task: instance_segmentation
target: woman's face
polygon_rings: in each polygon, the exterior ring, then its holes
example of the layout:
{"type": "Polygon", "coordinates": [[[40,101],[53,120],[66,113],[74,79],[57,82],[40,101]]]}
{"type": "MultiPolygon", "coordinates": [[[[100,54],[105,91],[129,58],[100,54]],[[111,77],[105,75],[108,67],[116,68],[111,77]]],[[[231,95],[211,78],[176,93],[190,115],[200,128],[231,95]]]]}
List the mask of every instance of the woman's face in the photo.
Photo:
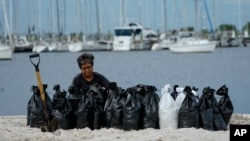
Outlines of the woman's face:
{"type": "Polygon", "coordinates": [[[84,77],[88,79],[93,77],[93,65],[89,63],[86,63],[82,65],[81,68],[82,73],[84,76],[84,77]]]}

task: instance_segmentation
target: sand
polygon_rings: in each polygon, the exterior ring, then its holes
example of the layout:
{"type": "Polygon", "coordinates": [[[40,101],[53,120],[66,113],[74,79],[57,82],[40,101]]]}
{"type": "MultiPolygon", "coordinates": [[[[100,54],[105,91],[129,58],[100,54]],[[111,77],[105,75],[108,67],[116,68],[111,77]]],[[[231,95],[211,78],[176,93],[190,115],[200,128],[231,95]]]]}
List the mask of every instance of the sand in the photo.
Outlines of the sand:
{"type": "MultiPolygon", "coordinates": [[[[135,131],[136,130],[129,131],[125,131],[117,129],[105,129],[105,128],[98,130],[91,130],[87,128],[81,129],[75,129],[65,130],[59,129],[53,132],[43,132],[38,128],[31,128],[26,126],[27,116],[0,116],[0,141],[32,141],[36,140],[43,141],[63,141],[61,140],[70,141],[77,141],[81,140],[88,141],[88,140],[95,141],[113,141],[117,140],[122,141],[199,141],[203,140],[208,141],[229,141],[229,129],[226,131],[210,131],[202,129],[191,128],[171,129],[147,129],[135,131]]],[[[250,125],[250,114],[233,114],[230,121],[230,124],[246,124],[250,125]]]]}

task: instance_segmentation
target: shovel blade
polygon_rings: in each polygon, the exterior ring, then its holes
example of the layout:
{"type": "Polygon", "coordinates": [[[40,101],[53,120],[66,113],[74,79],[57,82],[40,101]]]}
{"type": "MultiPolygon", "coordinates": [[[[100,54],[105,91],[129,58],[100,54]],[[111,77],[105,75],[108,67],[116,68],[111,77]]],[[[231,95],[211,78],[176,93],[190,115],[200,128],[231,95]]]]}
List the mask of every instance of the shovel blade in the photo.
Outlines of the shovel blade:
{"type": "Polygon", "coordinates": [[[40,123],[40,128],[42,132],[53,132],[58,129],[58,120],[57,119],[54,119],[50,120],[42,121],[38,122],[40,123]]]}

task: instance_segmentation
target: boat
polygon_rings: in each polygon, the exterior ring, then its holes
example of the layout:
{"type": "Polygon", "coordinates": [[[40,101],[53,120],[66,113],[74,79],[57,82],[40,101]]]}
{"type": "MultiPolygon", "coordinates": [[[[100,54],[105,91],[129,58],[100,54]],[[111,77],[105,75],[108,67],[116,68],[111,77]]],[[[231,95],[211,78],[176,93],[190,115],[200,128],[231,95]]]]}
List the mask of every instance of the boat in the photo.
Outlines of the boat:
{"type": "Polygon", "coordinates": [[[83,48],[83,43],[78,41],[79,42],[74,42],[68,43],[68,48],[69,52],[81,52],[83,48]]]}
{"type": "Polygon", "coordinates": [[[10,45],[0,44],[0,60],[11,60],[12,59],[13,51],[11,46],[10,45]]]}
{"type": "Polygon", "coordinates": [[[144,27],[137,23],[128,23],[127,25],[119,27],[116,27],[114,30],[113,50],[114,51],[122,51],[141,50],[150,50],[153,43],[157,41],[157,34],[155,31],[148,29],[144,28],[144,27]]]}
{"type": "Polygon", "coordinates": [[[190,53],[207,52],[213,52],[215,50],[217,43],[216,41],[211,41],[207,39],[203,39],[195,37],[189,37],[187,38],[183,38],[181,39],[177,42],[176,43],[169,46],[169,50],[176,53],[190,53]]]}
{"type": "Polygon", "coordinates": [[[83,51],[108,51],[112,50],[113,47],[112,46],[113,42],[109,40],[105,40],[101,39],[99,40],[86,40],[83,46],[83,51]]]}
{"type": "Polygon", "coordinates": [[[38,53],[43,52],[48,52],[49,51],[49,47],[48,47],[47,43],[43,42],[39,42],[35,44],[32,49],[32,52],[38,53]]]}
{"type": "Polygon", "coordinates": [[[33,44],[27,41],[26,37],[22,36],[15,36],[13,41],[14,45],[14,51],[17,52],[32,52],[33,46],[33,44]]]}

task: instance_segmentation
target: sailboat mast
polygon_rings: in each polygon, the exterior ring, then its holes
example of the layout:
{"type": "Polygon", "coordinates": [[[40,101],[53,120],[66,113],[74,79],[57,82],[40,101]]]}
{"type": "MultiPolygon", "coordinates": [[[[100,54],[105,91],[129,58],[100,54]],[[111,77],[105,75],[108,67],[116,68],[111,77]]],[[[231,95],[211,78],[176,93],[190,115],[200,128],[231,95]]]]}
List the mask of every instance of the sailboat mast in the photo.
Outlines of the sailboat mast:
{"type": "Polygon", "coordinates": [[[164,27],[165,39],[167,36],[167,17],[166,4],[166,0],[162,1],[165,3],[163,3],[164,15],[164,27]]]}
{"type": "Polygon", "coordinates": [[[99,6],[97,0],[95,0],[96,12],[96,16],[97,20],[96,18],[97,22],[97,37],[99,40],[100,32],[100,28],[99,15],[99,6]]]}
{"type": "MultiPolygon", "coordinates": [[[[194,30],[195,34],[197,34],[198,30],[198,9],[197,0],[195,0],[195,29],[194,30]]],[[[198,35],[196,35],[196,36],[197,36],[198,35]]]]}
{"type": "Polygon", "coordinates": [[[213,27],[209,13],[207,6],[206,0],[203,0],[206,12],[208,19],[209,24],[211,29],[210,29],[212,34],[214,34],[213,27]]]}
{"type": "Polygon", "coordinates": [[[9,25],[7,15],[6,9],[5,0],[2,0],[3,10],[4,15],[5,25],[6,28],[5,29],[7,30],[7,34],[9,37],[11,47],[12,45],[12,38],[10,36],[11,34],[9,25]]]}
{"type": "Polygon", "coordinates": [[[57,21],[58,33],[62,32],[60,30],[60,17],[59,13],[60,15],[59,6],[59,1],[58,0],[56,1],[57,11],[57,21]]]}
{"type": "Polygon", "coordinates": [[[124,20],[125,16],[124,15],[125,11],[124,13],[124,0],[120,0],[120,26],[124,26],[124,22],[125,24],[124,20]]]}
{"type": "Polygon", "coordinates": [[[239,36],[241,32],[241,2],[242,1],[238,0],[238,9],[239,17],[238,15],[239,20],[238,18],[238,23],[239,25],[238,24],[239,28],[238,26],[239,30],[239,36]]]}

